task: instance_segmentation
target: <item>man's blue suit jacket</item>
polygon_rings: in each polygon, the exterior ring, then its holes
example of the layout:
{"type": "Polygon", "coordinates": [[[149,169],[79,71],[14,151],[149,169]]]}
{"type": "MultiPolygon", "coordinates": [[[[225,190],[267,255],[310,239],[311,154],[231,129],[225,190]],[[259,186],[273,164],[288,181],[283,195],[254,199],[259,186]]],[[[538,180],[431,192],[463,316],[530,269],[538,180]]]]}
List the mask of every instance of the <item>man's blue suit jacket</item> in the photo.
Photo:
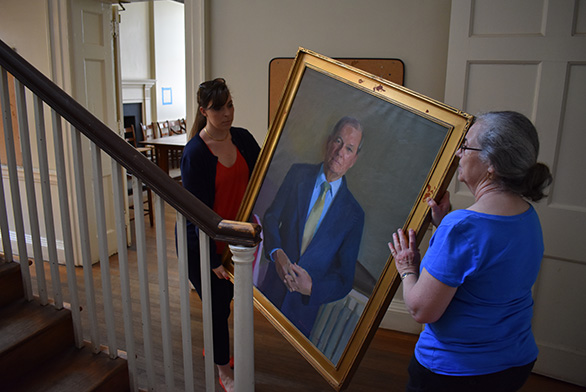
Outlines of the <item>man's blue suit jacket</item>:
{"type": "Polygon", "coordinates": [[[296,263],[307,271],[312,279],[312,294],[308,296],[295,292],[289,292],[276,273],[274,263],[270,263],[265,279],[258,285],[262,292],[305,335],[309,336],[317,315],[320,305],[340,299],[349,293],[352,288],[356,263],[364,224],[364,212],[347,187],[345,178],[313,238],[304,254],[300,256],[300,246],[309,204],[315,182],[320,170],[321,165],[295,164],[289,170],[271,205],[267,210],[263,219],[264,247],[268,260],[270,251],[277,248],[283,249],[292,263],[296,263]]]}

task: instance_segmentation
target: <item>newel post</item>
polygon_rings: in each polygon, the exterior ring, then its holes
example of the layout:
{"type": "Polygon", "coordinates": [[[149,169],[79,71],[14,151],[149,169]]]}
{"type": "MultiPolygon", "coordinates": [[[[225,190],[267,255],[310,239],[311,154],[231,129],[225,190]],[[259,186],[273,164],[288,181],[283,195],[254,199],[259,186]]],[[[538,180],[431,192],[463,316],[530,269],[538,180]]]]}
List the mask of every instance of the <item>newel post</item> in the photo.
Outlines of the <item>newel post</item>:
{"type": "Polygon", "coordinates": [[[233,255],[234,271],[234,346],[235,365],[234,367],[235,377],[235,392],[241,392],[254,391],[254,334],[253,311],[253,283],[252,268],[256,247],[249,247],[230,245],[230,249],[233,255]]]}

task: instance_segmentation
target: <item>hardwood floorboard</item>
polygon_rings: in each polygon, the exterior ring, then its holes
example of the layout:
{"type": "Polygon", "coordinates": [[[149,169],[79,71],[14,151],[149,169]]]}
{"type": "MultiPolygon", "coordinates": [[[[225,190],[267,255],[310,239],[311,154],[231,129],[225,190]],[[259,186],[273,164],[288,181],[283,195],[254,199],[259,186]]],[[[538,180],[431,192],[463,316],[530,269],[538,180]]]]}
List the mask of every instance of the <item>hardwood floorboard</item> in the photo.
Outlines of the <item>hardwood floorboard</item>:
{"type": "MultiPolygon", "coordinates": [[[[306,362],[303,358],[268,321],[255,309],[254,313],[255,337],[255,378],[256,392],[334,391],[331,387],[313,367],[306,362]]],[[[417,336],[380,328],[376,333],[347,390],[351,392],[366,391],[404,391],[407,380],[407,366],[412,354],[417,336]]],[[[184,385],[182,355],[181,330],[179,324],[179,280],[175,249],[174,231],[175,213],[171,208],[166,207],[166,222],[169,292],[172,326],[175,384],[175,390],[182,390],[184,385]]],[[[172,390],[166,385],[162,361],[163,353],[161,342],[161,322],[159,310],[158,276],[156,252],[155,229],[148,226],[148,218],[145,218],[147,231],[146,240],[151,313],[151,334],[153,338],[153,350],[156,391],[172,390]]],[[[201,315],[201,302],[194,290],[190,296],[192,341],[195,387],[197,391],[204,390],[204,365],[201,353],[203,345],[201,315]]],[[[135,243],[128,249],[133,312],[133,325],[137,347],[142,346],[143,335],[135,243]]],[[[581,387],[533,374],[521,392],[569,392],[586,391],[581,387]]],[[[114,303],[116,324],[116,338],[121,347],[125,347],[124,326],[122,320],[122,305],[117,299],[114,303]]],[[[112,291],[115,298],[119,298],[120,288],[118,256],[114,254],[109,261],[112,279],[112,291]]],[[[146,389],[147,374],[142,351],[137,349],[138,365],[137,377],[140,381],[140,387],[146,389]]],[[[93,278],[97,293],[97,307],[102,310],[101,294],[100,265],[93,266],[93,278]]],[[[76,268],[80,293],[80,306],[86,307],[83,286],[82,268],[76,268]]],[[[61,267],[61,286],[64,292],[64,298],[68,298],[65,267],[61,267]]],[[[100,310],[99,321],[101,338],[105,341],[105,320],[100,310]]],[[[89,328],[86,314],[82,313],[83,325],[85,336],[89,336],[89,328]]],[[[47,265],[47,279],[50,286],[50,274],[47,265]]],[[[222,390],[216,380],[216,391],[222,390]]],[[[30,270],[34,277],[34,266],[30,270]]]]}

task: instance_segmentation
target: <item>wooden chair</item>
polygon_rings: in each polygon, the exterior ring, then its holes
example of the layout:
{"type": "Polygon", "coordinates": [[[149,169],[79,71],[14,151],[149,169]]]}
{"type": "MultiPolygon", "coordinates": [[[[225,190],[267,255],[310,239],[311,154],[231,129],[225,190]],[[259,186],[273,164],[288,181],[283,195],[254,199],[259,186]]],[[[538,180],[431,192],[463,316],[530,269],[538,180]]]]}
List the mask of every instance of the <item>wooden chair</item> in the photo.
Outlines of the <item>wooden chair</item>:
{"type": "MultiPolygon", "coordinates": [[[[148,157],[148,153],[149,154],[154,157],[153,146],[137,147],[136,137],[134,127],[131,123],[130,127],[126,127],[124,130],[124,139],[140,152],[144,154],[148,157]]],[[[143,195],[145,191],[146,193],[146,201],[143,196],[143,202],[146,206],[144,210],[144,216],[148,215],[149,219],[150,226],[153,226],[154,215],[154,211],[152,201],[152,196],[150,188],[143,184],[143,195]]],[[[131,182],[131,176],[129,173],[128,178],[128,185],[127,189],[128,193],[128,197],[133,195],[133,190],[131,182]]],[[[134,209],[134,205],[130,204],[128,209],[134,209]]],[[[134,219],[134,217],[131,217],[130,220],[134,219]]]]}
{"type": "MultiPolygon", "coordinates": [[[[176,150],[172,149],[169,152],[169,165],[170,169],[177,169],[180,167],[180,163],[182,151],[180,148],[176,150]]],[[[164,137],[169,136],[175,134],[171,130],[170,124],[171,122],[167,120],[163,121],[158,121],[156,122],[159,133],[159,137],[164,137]]],[[[175,179],[180,178],[180,176],[176,175],[171,175],[175,179]]]]}
{"type": "Polygon", "coordinates": [[[157,121],[156,123],[158,131],[158,137],[164,137],[169,136],[170,133],[169,128],[168,121],[157,121]]]}
{"type": "Polygon", "coordinates": [[[187,127],[185,118],[182,118],[179,120],[181,128],[183,133],[186,133],[187,131],[187,127]]]}
{"type": "Polygon", "coordinates": [[[152,123],[147,125],[140,123],[141,127],[142,136],[144,141],[148,141],[153,140],[157,137],[157,133],[152,123]]]}
{"type": "Polygon", "coordinates": [[[168,127],[171,134],[180,134],[184,133],[183,129],[181,125],[180,120],[169,120],[168,123],[168,127]]]}
{"type": "MultiPolygon", "coordinates": [[[[154,208],[152,200],[152,191],[144,183],[142,186],[143,195],[144,215],[149,217],[149,223],[151,227],[153,227],[154,221],[154,208]],[[145,192],[146,194],[146,200],[145,197],[145,192]]],[[[132,181],[132,177],[129,173],[127,176],[127,193],[130,200],[129,205],[129,210],[134,210],[134,203],[132,181]]],[[[136,217],[134,216],[130,216],[129,220],[132,220],[136,217]]]]}
{"type": "MultiPolygon", "coordinates": [[[[133,125],[131,123],[130,127],[126,127],[124,130],[124,137],[127,142],[128,142],[140,152],[141,152],[146,155],[148,154],[146,153],[152,152],[153,148],[152,146],[138,146],[137,143],[135,130],[133,125]]],[[[145,140],[144,138],[143,136],[143,140],[145,140]]]]}
{"type": "MultiPolygon", "coordinates": [[[[142,140],[144,141],[148,141],[156,139],[156,134],[155,129],[152,124],[144,125],[146,124],[140,123],[142,136],[142,140]]],[[[154,163],[157,164],[157,158],[155,153],[154,146],[147,146],[149,145],[145,146],[151,149],[150,153],[146,154],[149,159],[154,163]]]]}

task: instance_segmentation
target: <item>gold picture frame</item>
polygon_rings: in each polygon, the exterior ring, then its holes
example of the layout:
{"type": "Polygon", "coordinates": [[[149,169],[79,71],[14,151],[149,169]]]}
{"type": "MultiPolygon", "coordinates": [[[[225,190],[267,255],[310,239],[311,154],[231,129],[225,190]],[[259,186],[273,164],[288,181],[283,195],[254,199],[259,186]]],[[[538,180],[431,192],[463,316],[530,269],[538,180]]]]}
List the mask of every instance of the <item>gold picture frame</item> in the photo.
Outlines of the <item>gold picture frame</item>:
{"type": "MultiPolygon", "coordinates": [[[[247,190],[239,215],[240,220],[254,220],[263,226],[262,240],[254,264],[254,301],[257,308],[337,391],[347,387],[401,282],[386,243],[397,228],[414,229],[420,242],[429,224],[429,208],[425,200],[442,196],[457,167],[456,154],[472,121],[472,116],[386,80],[301,47],[296,56],[278,107],[247,190]],[[289,291],[279,292],[283,299],[276,300],[272,288],[284,283],[275,279],[272,246],[273,229],[269,233],[267,210],[272,213],[278,194],[291,195],[291,188],[284,190],[284,182],[292,166],[319,167],[334,124],[345,115],[357,119],[362,126],[362,145],[354,164],[343,177],[344,184],[364,212],[362,230],[360,235],[349,239],[359,244],[353,276],[331,269],[311,277],[313,288],[310,295],[289,291]],[[312,312],[319,306],[314,321],[297,320],[295,305],[287,300],[315,301],[312,312]],[[317,298],[326,298],[328,293],[346,292],[337,284],[351,278],[352,287],[345,296],[321,304],[317,298]]],[[[338,217],[337,226],[325,228],[327,240],[321,247],[330,247],[351,217],[349,210],[334,212],[333,201],[321,224],[324,228],[328,212],[338,217]]],[[[299,224],[281,221],[279,230],[297,232],[299,224]]],[[[345,249],[344,257],[353,253],[345,249]]],[[[317,241],[320,226],[313,240],[317,241]]],[[[316,266],[323,261],[313,261],[316,266]]]]}

